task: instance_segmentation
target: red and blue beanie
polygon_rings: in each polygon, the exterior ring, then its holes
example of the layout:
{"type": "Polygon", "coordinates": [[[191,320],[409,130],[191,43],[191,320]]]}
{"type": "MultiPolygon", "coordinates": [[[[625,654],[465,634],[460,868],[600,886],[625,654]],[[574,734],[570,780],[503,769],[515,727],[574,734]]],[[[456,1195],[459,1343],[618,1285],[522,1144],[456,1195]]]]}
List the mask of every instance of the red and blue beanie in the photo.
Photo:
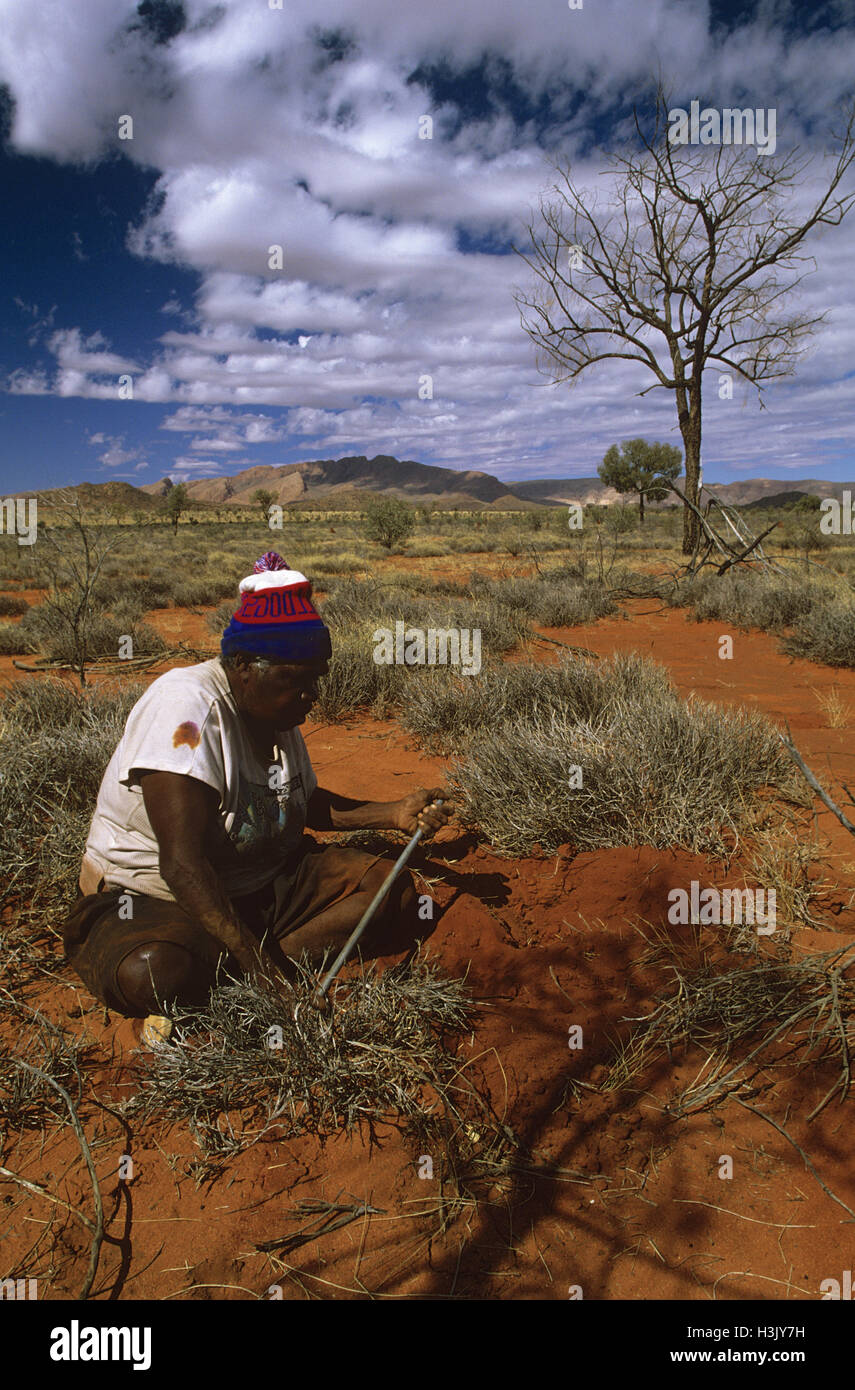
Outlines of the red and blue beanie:
{"type": "Polygon", "coordinates": [[[275,552],[268,552],[255,563],[253,573],[242,580],[239,586],[242,602],[222,636],[221,651],[224,656],[236,651],[283,661],[314,661],[328,659],[331,654],[330,633],[311,602],[312,585],[303,574],[289,569],[284,559],[275,552]]]}

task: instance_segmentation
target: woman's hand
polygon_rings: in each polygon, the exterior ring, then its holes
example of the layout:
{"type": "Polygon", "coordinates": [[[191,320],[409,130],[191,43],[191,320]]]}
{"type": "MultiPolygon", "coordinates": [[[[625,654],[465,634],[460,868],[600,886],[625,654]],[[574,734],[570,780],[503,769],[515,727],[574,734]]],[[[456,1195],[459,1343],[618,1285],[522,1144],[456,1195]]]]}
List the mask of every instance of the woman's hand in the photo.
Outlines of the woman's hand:
{"type": "Polygon", "coordinates": [[[417,830],[424,830],[423,838],[428,839],[439,829],[448,823],[453,813],[453,807],[448,789],[442,788],[424,789],[420,788],[401,799],[396,805],[395,827],[412,836],[417,830]]]}

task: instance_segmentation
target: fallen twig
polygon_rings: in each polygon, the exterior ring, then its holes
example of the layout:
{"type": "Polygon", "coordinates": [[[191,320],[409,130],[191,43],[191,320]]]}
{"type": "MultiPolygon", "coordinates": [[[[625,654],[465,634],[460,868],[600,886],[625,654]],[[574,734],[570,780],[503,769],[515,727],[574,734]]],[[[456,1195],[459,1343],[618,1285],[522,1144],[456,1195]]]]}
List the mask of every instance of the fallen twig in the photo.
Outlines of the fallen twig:
{"type": "Polygon", "coordinates": [[[89,1173],[92,1184],[95,1218],[89,1264],[82,1288],[78,1298],[82,1301],[87,1298],[92,1287],[97,1269],[101,1246],[104,1238],[104,1225],[103,1206],[99,1182],[90,1148],[71,1097],[64,1087],[42,1070],[16,1058],[11,1058],[13,1064],[39,1077],[59,1093],[68,1108],[72,1126],[81,1148],[89,1173]]]}
{"type": "Polygon", "coordinates": [[[789,1134],[783,1126],[762,1111],[744,1101],[737,1095],[736,1100],[744,1107],[763,1119],[773,1127],[795,1148],[802,1158],[806,1166],[827,1195],[845,1210],[855,1219],[855,1211],[833,1193],[821,1177],[813,1164],[803,1149],[789,1134]]]}
{"type": "Polygon", "coordinates": [[[302,1245],[342,1227],[360,1218],[373,1214],[385,1214],[384,1209],[375,1208],[366,1202],[351,1204],[342,1204],[323,1202],[299,1203],[296,1214],[303,1216],[323,1214],[321,1221],[311,1229],[305,1227],[302,1231],[279,1238],[262,1242],[254,1242],[255,1249],[262,1252],[278,1251],[288,1253],[302,1245]],[[340,1213],[336,1219],[331,1219],[336,1213],[340,1213]]]}
{"type": "Polygon", "coordinates": [[[596,660],[599,660],[599,653],[578,646],[574,646],[557,639],[539,633],[535,635],[535,640],[541,642],[548,643],[559,646],[575,654],[596,660]]]}
{"type": "Polygon", "coordinates": [[[46,1188],[23,1177],[0,1165],[0,1175],[18,1184],[26,1190],[36,1195],[63,1207],[84,1225],[93,1235],[96,1227],[91,1220],[65,1200],[49,1192],[46,1188]]]}

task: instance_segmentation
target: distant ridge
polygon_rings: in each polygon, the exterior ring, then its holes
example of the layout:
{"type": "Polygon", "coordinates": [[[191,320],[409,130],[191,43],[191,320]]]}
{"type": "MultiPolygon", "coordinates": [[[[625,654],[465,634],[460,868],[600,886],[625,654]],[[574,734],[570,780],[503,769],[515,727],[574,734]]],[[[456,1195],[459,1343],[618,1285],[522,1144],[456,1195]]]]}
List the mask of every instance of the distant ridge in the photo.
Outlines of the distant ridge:
{"type": "MultiPolygon", "coordinates": [[[[706,491],[733,506],[763,505],[784,505],[789,493],[795,500],[807,494],[840,499],[844,490],[855,490],[855,483],[839,482],[814,478],[797,480],[767,479],[757,478],[728,483],[712,483],[704,485],[706,491]]],[[[508,488],[520,497],[543,504],[558,505],[578,501],[586,505],[593,503],[608,505],[615,501],[634,499],[621,497],[612,489],[606,488],[597,476],[580,478],[544,479],[507,483],[508,488]]],[[[681,505],[675,497],[668,505],[681,505]]]]}
{"type": "MultiPolygon", "coordinates": [[[[192,501],[244,506],[251,503],[253,493],[260,488],[267,489],[281,505],[292,505],[303,501],[326,500],[338,492],[363,490],[394,495],[413,503],[465,508],[477,507],[516,508],[533,505],[509,490],[508,486],[490,474],[475,470],[461,471],[380,455],[369,460],[366,456],[351,456],[336,460],[319,460],[286,465],[262,465],[246,469],[232,476],[191,480],[185,484],[192,501]]],[[[164,489],[162,483],[144,485],[143,491],[156,494],[164,489]]]]}
{"type": "Polygon", "coordinates": [[[779,479],[759,479],[755,478],[728,484],[710,484],[707,489],[731,505],[744,506],[764,501],[772,505],[781,505],[780,498],[789,493],[794,494],[794,500],[798,500],[798,495],[810,494],[822,497],[833,497],[840,501],[844,490],[855,491],[855,482],[840,482],[811,478],[788,481],[779,479]]]}
{"type": "MultiPolygon", "coordinates": [[[[359,509],[376,496],[395,496],[413,504],[438,509],[520,511],[571,503],[610,505],[620,501],[635,502],[633,497],[622,498],[595,476],[505,482],[482,470],[457,470],[379,455],[369,460],[366,456],[349,456],[336,460],[314,460],[293,464],[252,466],[231,475],[192,479],[185,483],[189,499],[196,507],[256,507],[252,494],[265,488],[280,505],[300,508],[359,509]]],[[[755,478],[705,485],[705,490],[734,506],[783,505],[791,494],[793,501],[806,494],[841,499],[845,490],[855,493],[855,484],[813,478],[793,480],[755,478]]],[[[85,501],[119,511],[156,509],[172,485],[167,478],[138,487],[118,480],[70,486],[85,501]]],[[[36,494],[48,501],[59,489],[48,489],[36,494]]],[[[666,505],[682,505],[675,500],[666,505]]]]}

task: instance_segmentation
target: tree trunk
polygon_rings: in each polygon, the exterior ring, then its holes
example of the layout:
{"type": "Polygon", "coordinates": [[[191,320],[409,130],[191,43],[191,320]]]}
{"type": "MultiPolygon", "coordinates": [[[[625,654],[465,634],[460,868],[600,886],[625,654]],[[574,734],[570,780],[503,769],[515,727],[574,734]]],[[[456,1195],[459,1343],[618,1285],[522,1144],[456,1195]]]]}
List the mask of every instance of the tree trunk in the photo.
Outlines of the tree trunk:
{"type": "MultiPolygon", "coordinates": [[[[701,426],[700,401],[692,401],[689,411],[685,415],[680,413],[680,426],[685,452],[685,495],[696,507],[700,506],[699,496],[701,485],[701,426]]],[[[689,555],[693,553],[698,543],[700,532],[700,523],[696,514],[687,505],[684,509],[682,554],[689,555]]]]}
{"type": "Polygon", "coordinates": [[[639,494],[639,503],[640,525],[643,525],[644,521],[644,493],[642,490],[639,494]]]}

